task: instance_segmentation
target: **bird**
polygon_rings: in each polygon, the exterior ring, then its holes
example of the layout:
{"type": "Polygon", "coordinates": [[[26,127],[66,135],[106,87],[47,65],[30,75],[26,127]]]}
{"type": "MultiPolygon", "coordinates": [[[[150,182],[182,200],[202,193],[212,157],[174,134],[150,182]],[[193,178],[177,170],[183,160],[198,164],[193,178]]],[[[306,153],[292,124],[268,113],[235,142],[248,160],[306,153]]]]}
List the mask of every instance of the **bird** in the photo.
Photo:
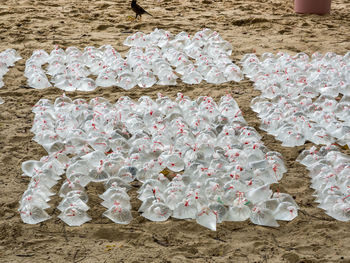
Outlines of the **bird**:
{"type": "Polygon", "coordinates": [[[151,16],[152,16],[151,14],[144,10],[141,6],[137,4],[137,0],[132,0],[131,5],[132,10],[136,13],[136,16],[135,18],[136,20],[139,15],[141,20],[142,13],[143,14],[147,14],[151,16]]]}

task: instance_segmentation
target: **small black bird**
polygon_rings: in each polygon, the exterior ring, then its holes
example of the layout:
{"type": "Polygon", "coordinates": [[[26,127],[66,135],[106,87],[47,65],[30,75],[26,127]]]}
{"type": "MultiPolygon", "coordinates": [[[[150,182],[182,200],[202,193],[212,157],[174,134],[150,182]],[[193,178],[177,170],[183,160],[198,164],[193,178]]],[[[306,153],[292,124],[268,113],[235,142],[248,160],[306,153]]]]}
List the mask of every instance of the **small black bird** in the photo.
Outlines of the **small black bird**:
{"type": "Polygon", "coordinates": [[[131,5],[132,10],[136,13],[136,15],[135,20],[139,15],[141,19],[142,14],[147,14],[151,16],[152,16],[151,14],[146,11],[140,6],[136,3],[136,0],[132,0],[131,5]]]}

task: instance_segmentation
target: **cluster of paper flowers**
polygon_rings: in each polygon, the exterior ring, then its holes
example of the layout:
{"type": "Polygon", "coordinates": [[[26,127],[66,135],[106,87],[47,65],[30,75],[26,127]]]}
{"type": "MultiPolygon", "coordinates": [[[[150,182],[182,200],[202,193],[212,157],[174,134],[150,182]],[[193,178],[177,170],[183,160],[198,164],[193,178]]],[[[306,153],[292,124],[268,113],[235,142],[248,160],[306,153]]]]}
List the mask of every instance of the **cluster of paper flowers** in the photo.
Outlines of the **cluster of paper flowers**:
{"type": "MultiPolygon", "coordinates": [[[[9,67],[13,67],[15,63],[16,62],[21,59],[21,58],[14,49],[8,49],[0,53],[0,87],[1,89],[4,85],[3,80],[4,75],[8,72],[9,68],[8,70],[9,67]]],[[[4,102],[0,96],[0,104],[4,103],[4,102]]]]}
{"type": "Polygon", "coordinates": [[[88,199],[84,187],[90,182],[102,182],[105,186],[106,192],[100,196],[107,211],[103,214],[117,223],[127,224],[132,221],[130,199],[127,193],[130,187],[129,183],[136,179],[143,183],[139,191],[139,199],[143,202],[139,210],[145,218],[154,221],[166,221],[170,216],[181,219],[194,219],[200,224],[213,230],[217,229],[216,224],[225,221],[243,221],[249,218],[255,224],[270,226],[278,226],[277,220],[292,220],[297,214],[298,207],[292,197],[287,194],[279,193],[273,194],[269,186],[278,182],[286,171],[281,154],[267,150],[256,131],[247,125],[236,102],[229,95],[222,97],[218,105],[211,97],[200,97],[194,101],[179,93],[176,102],[160,94],[155,101],[148,97],[142,97],[136,102],[127,97],[121,97],[114,105],[100,96],[88,102],[82,99],[72,100],[65,96],[57,98],[54,104],[43,98],[32,108],[35,115],[32,131],[35,135],[34,140],[42,145],[49,154],[38,161],[25,161],[22,166],[24,174],[31,177],[31,182],[20,203],[20,212],[24,223],[35,223],[48,219],[48,214],[43,210],[48,207],[47,202],[53,194],[50,188],[60,180],[62,174],[66,173],[66,181],[61,185],[60,195],[63,199],[58,208],[62,211],[59,217],[69,225],[79,225],[89,220],[87,203],[88,199]]]}
{"type": "Polygon", "coordinates": [[[305,165],[310,172],[309,175],[312,179],[311,187],[315,190],[315,196],[320,208],[324,209],[328,215],[340,221],[350,221],[350,157],[340,152],[338,147],[334,145],[322,146],[318,151],[315,146],[308,150],[304,150],[297,159],[301,164],[305,165]]]}
{"type": "Polygon", "coordinates": [[[101,46],[100,48],[86,47],[83,52],[75,47],[69,47],[65,50],[56,47],[50,54],[43,50],[35,50],[26,63],[25,75],[28,79],[28,85],[37,89],[43,89],[51,86],[52,82],[56,87],[66,91],[92,91],[98,86],[104,87],[117,86],[127,90],[137,85],[142,88],[148,88],[155,84],[164,85],[176,85],[176,79],[180,77],[185,84],[199,84],[203,79],[209,83],[219,84],[229,81],[240,81],[243,77],[239,67],[233,63],[229,56],[232,52],[232,48],[229,42],[223,40],[217,32],[206,29],[198,32],[192,37],[183,31],[175,36],[167,31],[156,29],[149,34],[138,32],[126,39],[124,44],[131,47],[124,58],[110,45],[101,46]],[[43,65],[48,64],[45,71],[43,65]],[[51,75],[51,81],[46,76],[51,75]],[[91,78],[96,75],[96,79],[91,78]]]}
{"type": "Polygon", "coordinates": [[[246,54],[242,60],[243,71],[254,83],[254,87],[262,92],[261,96],[252,100],[252,108],[258,115],[262,122],[261,128],[274,136],[281,141],[283,146],[296,146],[303,145],[307,140],[317,144],[328,144],[336,141],[341,145],[350,144],[350,52],[343,56],[330,52],[323,55],[315,52],[310,59],[305,53],[298,53],[294,57],[282,52],[275,55],[268,53],[263,54],[260,61],[255,54],[246,54]]]}

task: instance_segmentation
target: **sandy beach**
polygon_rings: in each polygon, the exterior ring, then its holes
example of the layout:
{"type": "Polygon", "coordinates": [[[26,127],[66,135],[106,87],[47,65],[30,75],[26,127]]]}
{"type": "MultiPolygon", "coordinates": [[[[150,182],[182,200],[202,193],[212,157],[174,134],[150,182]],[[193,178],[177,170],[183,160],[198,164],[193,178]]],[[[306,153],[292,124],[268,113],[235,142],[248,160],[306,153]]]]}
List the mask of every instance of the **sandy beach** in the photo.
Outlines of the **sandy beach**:
{"type": "MultiPolygon", "coordinates": [[[[100,96],[114,102],[121,96],[128,96],[135,99],[145,95],[155,98],[158,91],[174,99],[179,91],[193,99],[202,95],[209,95],[217,101],[227,93],[231,93],[239,105],[247,122],[263,136],[262,140],[269,149],[282,153],[288,171],[279,184],[272,185],[271,189],[291,194],[301,208],[298,217],[290,222],[280,222],[279,229],[254,225],[248,220],[244,222],[227,222],[219,224],[216,233],[199,225],[193,220],[186,221],[172,218],[162,223],[151,222],[142,217],[137,211],[141,203],[137,198],[136,190],[140,183],[134,181],[131,192],[133,221],[127,225],[119,225],[102,216],[104,209],[98,196],[105,190],[101,184],[88,184],[87,189],[90,198],[89,202],[91,221],[79,227],[68,227],[58,217],[59,211],[55,208],[62,199],[55,195],[50,202],[51,207],[47,211],[53,218],[37,225],[27,225],[22,222],[18,213],[18,203],[29,182],[29,177],[22,177],[21,162],[28,160],[38,160],[46,154],[45,150],[31,139],[35,136],[30,131],[34,115],[31,111],[32,106],[41,98],[53,100],[64,92],[56,88],[37,90],[27,88],[24,73],[25,62],[35,49],[44,49],[49,53],[57,43],[62,49],[73,45],[82,49],[87,46],[98,46],[109,44],[122,54],[129,48],[122,45],[126,37],[138,31],[149,33],[156,28],[164,29],[176,34],[182,31],[192,34],[204,28],[215,30],[233,46],[232,58],[237,64],[244,54],[285,51],[291,53],[304,52],[310,55],[317,51],[324,53],[330,51],[343,55],[350,49],[350,0],[333,0],[331,14],[323,16],[295,14],[291,0],[230,0],[226,1],[198,0],[162,0],[158,1],[144,0],[140,3],[153,17],[144,15],[141,21],[129,21],[128,16],[134,16],[129,1],[89,0],[73,1],[59,0],[55,1],[41,0],[9,0],[0,2],[0,52],[8,48],[15,48],[23,58],[4,77],[5,86],[0,89],[0,96],[6,102],[0,106],[0,221],[0,262],[83,262],[135,262],[291,262],[350,262],[350,238],[349,223],[340,222],[326,215],[322,209],[317,209],[306,168],[295,161],[301,151],[313,144],[290,148],[284,147],[272,136],[259,129],[260,121],[250,107],[251,100],[260,94],[248,79],[237,83],[231,82],[220,85],[209,84],[203,81],[198,85],[188,85],[179,81],[177,86],[156,86],[146,89],[135,88],[128,91],[116,87],[98,88],[93,92],[65,92],[69,97],[89,99],[100,96]]],[[[62,181],[52,189],[57,193],[62,181]]],[[[343,152],[349,154],[349,150],[343,152]]]]}

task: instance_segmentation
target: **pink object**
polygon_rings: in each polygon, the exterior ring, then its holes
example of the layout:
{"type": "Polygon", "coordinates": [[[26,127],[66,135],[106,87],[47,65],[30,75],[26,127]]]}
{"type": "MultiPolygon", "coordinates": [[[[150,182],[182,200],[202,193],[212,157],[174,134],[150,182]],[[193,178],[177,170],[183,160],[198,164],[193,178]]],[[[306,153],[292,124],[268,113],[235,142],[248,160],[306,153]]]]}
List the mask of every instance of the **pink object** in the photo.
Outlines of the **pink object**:
{"type": "Polygon", "coordinates": [[[330,13],[331,5],[331,0],[294,0],[294,9],[296,13],[309,14],[317,14],[321,15],[324,14],[328,14],[330,13]]]}

